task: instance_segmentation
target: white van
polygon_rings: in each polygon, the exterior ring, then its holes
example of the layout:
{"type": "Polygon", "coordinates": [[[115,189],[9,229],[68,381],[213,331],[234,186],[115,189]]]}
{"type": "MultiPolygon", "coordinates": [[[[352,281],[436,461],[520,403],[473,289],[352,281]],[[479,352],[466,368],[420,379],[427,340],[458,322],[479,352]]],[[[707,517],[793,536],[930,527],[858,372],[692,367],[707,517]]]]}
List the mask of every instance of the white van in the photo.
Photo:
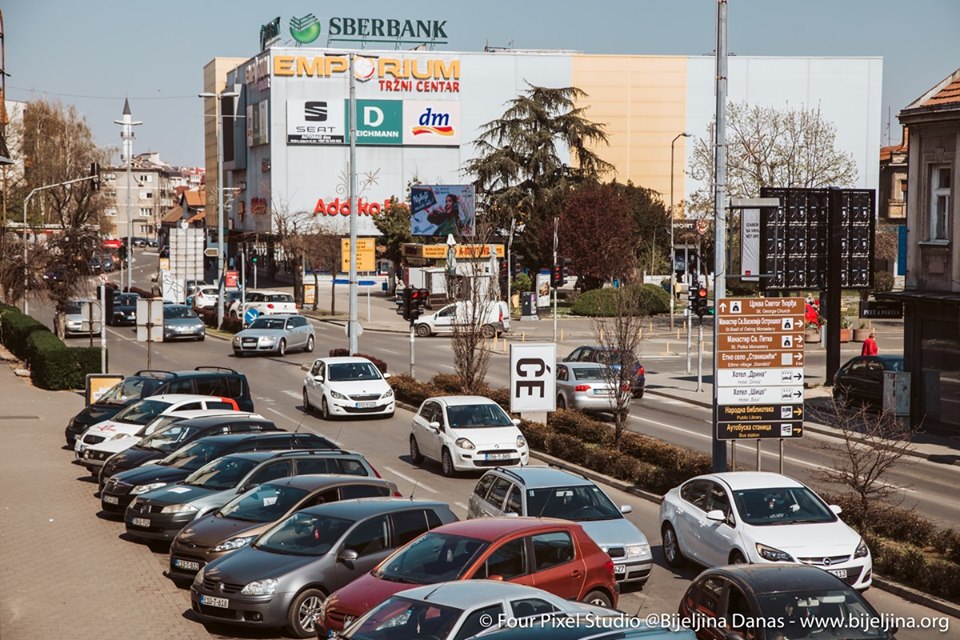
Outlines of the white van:
{"type": "Polygon", "coordinates": [[[510,330],[510,316],[506,301],[491,301],[483,304],[480,309],[478,318],[472,314],[473,303],[468,301],[460,301],[444,306],[435,313],[418,318],[415,324],[416,336],[425,337],[437,334],[453,334],[455,325],[465,326],[476,320],[480,325],[482,334],[489,339],[510,330]]]}

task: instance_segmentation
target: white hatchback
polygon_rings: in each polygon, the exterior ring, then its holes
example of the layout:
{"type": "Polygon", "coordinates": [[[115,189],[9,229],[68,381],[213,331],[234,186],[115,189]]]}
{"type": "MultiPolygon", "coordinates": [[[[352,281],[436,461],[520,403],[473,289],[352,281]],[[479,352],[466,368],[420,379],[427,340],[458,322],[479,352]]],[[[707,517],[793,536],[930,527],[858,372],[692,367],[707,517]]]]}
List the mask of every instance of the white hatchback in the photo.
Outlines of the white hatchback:
{"type": "Polygon", "coordinates": [[[319,409],[323,419],[327,420],[334,416],[349,416],[372,415],[391,418],[396,410],[394,392],[386,380],[391,374],[383,373],[369,360],[361,357],[328,357],[316,359],[305,377],[302,392],[304,410],[309,413],[315,408],[319,409]]]}
{"type": "Polygon", "coordinates": [[[828,505],[813,491],[798,481],[779,474],[760,472],[727,472],[696,477],[669,491],[661,502],[660,517],[664,554],[669,565],[680,566],[686,558],[708,567],[741,563],[799,563],[816,566],[835,575],[854,588],[865,591],[872,583],[872,560],[870,551],[860,535],[839,519],[840,507],[828,505]]]}
{"type": "Polygon", "coordinates": [[[453,476],[456,472],[506,466],[526,465],[529,460],[529,450],[526,440],[518,428],[519,420],[511,419],[503,409],[491,399],[480,396],[445,396],[425,399],[413,420],[410,441],[410,454],[415,464],[426,458],[439,461],[445,476],[453,476]]]}

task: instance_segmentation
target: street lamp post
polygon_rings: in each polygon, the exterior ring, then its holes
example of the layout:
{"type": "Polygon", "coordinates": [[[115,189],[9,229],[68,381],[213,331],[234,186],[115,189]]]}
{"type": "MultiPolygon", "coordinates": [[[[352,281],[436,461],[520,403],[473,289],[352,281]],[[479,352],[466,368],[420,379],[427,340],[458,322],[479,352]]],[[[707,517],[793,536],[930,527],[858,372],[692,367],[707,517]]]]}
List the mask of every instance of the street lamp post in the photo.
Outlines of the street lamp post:
{"type": "Polygon", "coordinates": [[[674,293],[676,273],[676,257],[674,239],[674,158],[675,144],[678,139],[682,137],[691,137],[691,133],[681,132],[674,137],[671,143],[670,187],[670,204],[669,208],[670,218],[670,261],[671,265],[670,282],[670,330],[674,330],[675,300],[676,296],[674,293]]]}
{"type": "MultiPolygon", "coordinates": [[[[122,154],[126,158],[127,176],[126,184],[127,196],[126,210],[127,214],[127,289],[132,288],[132,266],[133,258],[132,227],[133,214],[132,209],[132,146],[134,137],[133,126],[142,125],[142,121],[133,121],[128,99],[125,99],[122,118],[113,122],[122,126],[121,137],[123,141],[122,154]]],[[[121,274],[121,286],[122,284],[122,272],[121,274]]]]}
{"type": "Polygon", "coordinates": [[[224,311],[224,267],[225,261],[224,230],[224,212],[223,195],[224,191],[223,150],[221,111],[220,107],[222,99],[228,97],[236,97],[240,94],[235,91],[222,91],[218,93],[206,92],[197,95],[202,98],[213,98],[215,102],[215,127],[217,146],[217,165],[218,169],[217,188],[217,234],[218,260],[217,265],[218,281],[217,328],[221,327],[223,323],[224,311]]]}

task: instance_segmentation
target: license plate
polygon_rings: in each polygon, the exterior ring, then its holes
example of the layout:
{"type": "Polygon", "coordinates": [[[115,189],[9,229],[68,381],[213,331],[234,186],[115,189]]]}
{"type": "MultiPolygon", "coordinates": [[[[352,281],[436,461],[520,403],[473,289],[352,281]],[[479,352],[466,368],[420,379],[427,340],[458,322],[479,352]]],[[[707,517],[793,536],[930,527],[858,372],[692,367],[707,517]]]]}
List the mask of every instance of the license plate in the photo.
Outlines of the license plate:
{"type": "Polygon", "coordinates": [[[119,498],[114,496],[110,496],[108,495],[103,497],[103,502],[107,504],[116,505],[120,504],[119,503],[119,498]]]}
{"type": "Polygon", "coordinates": [[[596,389],[598,390],[594,390],[594,395],[599,396],[608,396],[612,395],[612,391],[610,390],[604,390],[596,389]]]}
{"type": "Polygon", "coordinates": [[[626,566],[623,564],[615,564],[614,567],[614,571],[615,575],[625,575],[626,571],[626,566]]]}
{"type": "Polygon", "coordinates": [[[511,458],[511,454],[507,453],[494,453],[492,454],[486,454],[486,460],[505,460],[511,458]]]}
{"type": "Polygon", "coordinates": [[[173,563],[175,567],[186,570],[195,571],[199,571],[200,565],[198,561],[191,561],[175,558],[173,563]]]}
{"type": "Polygon", "coordinates": [[[848,574],[846,569],[832,569],[827,571],[832,574],[841,579],[846,579],[848,574]]]}
{"type": "Polygon", "coordinates": [[[362,402],[356,402],[355,405],[356,408],[371,408],[377,406],[377,403],[374,401],[366,401],[362,402]]]}
{"type": "Polygon", "coordinates": [[[204,595],[200,595],[200,604],[210,606],[221,608],[229,608],[229,600],[225,598],[220,598],[204,595]]]}
{"type": "Polygon", "coordinates": [[[151,527],[151,520],[144,518],[131,518],[131,525],[147,528],[151,527]]]}

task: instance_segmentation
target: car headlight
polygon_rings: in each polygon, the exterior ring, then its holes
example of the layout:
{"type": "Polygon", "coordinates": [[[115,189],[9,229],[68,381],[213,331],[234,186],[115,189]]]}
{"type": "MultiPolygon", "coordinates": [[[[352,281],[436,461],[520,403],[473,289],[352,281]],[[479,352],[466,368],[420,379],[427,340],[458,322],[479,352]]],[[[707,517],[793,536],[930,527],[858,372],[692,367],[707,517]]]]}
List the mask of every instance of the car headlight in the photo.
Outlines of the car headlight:
{"type": "Polygon", "coordinates": [[[138,502],[138,497],[134,497],[127,507],[131,508],[134,507],[138,502]]]}
{"type": "Polygon", "coordinates": [[[763,558],[770,561],[779,562],[794,562],[793,558],[787,553],[778,549],[759,543],[757,543],[756,546],[757,553],[763,558]]]}
{"type": "Polygon", "coordinates": [[[521,435],[522,436],[517,436],[516,441],[516,446],[519,450],[520,449],[524,448],[527,444],[525,438],[521,435]]]}
{"type": "Polygon", "coordinates": [[[861,539],[859,544],[856,549],[854,554],[854,558],[861,558],[865,557],[869,555],[869,550],[865,542],[861,539]]]}
{"type": "Polygon", "coordinates": [[[473,450],[477,447],[468,439],[464,438],[458,438],[455,442],[456,446],[463,449],[468,450],[473,450]]]}
{"type": "Polygon", "coordinates": [[[349,399],[345,395],[333,390],[330,390],[330,393],[331,397],[335,399],[345,400],[349,399]]]}
{"type": "Polygon", "coordinates": [[[236,344],[240,344],[241,340],[241,337],[235,335],[233,339],[233,343],[236,344]]]}
{"type": "Polygon", "coordinates": [[[394,395],[394,390],[390,389],[384,393],[381,397],[381,399],[385,399],[392,398],[394,395]]]}
{"type": "Polygon", "coordinates": [[[109,440],[114,440],[131,437],[133,437],[128,434],[124,433],[120,433],[115,435],[109,440]]]}
{"type": "Polygon", "coordinates": [[[650,548],[649,544],[635,544],[625,546],[625,554],[627,558],[637,558],[649,555],[650,553],[650,548]]]}
{"type": "Polygon", "coordinates": [[[157,482],[153,483],[148,484],[135,486],[131,491],[131,495],[139,495],[157,488],[159,488],[167,485],[167,483],[161,482],[157,482]]]}
{"type": "Polygon", "coordinates": [[[161,510],[161,514],[168,514],[191,513],[195,512],[199,509],[193,505],[188,503],[180,504],[168,505],[161,510]]]}
{"type": "Polygon", "coordinates": [[[193,584],[198,587],[203,581],[205,573],[206,566],[201,566],[201,567],[194,577],[193,584]]]}
{"type": "Polygon", "coordinates": [[[271,344],[276,342],[276,337],[265,336],[261,336],[259,339],[260,342],[264,344],[271,344]]]}
{"type": "Polygon", "coordinates": [[[276,591],[278,583],[276,579],[271,578],[267,579],[259,580],[247,584],[241,591],[241,594],[246,595],[273,595],[276,591]]]}
{"type": "Polygon", "coordinates": [[[239,537],[231,539],[217,545],[210,550],[213,552],[219,552],[235,550],[244,547],[257,537],[255,536],[247,536],[245,537],[239,537]]]}

